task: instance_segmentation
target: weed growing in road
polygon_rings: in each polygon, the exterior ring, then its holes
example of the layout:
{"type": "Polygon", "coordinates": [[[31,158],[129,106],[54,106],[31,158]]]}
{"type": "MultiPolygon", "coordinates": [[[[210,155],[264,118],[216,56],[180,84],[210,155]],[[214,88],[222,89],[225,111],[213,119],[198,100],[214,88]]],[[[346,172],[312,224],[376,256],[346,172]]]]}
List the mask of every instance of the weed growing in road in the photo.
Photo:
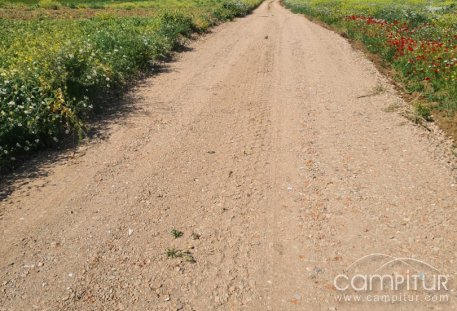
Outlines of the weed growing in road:
{"type": "Polygon", "coordinates": [[[171,233],[175,239],[182,237],[184,234],[183,232],[175,229],[173,229],[172,228],[171,233]]]}
{"type": "Polygon", "coordinates": [[[180,257],[180,252],[182,251],[173,248],[172,249],[168,249],[166,253],[167,257],[170,258],[176,258],[180,257]]]}
{"type": "Polygon", "coordinates": [[[186,262],[195,263],[196,261],[192,253],[188,250],[185,251],[173,248],[167,250],[166,254],[168,258],[183,258],[186,262]]]}

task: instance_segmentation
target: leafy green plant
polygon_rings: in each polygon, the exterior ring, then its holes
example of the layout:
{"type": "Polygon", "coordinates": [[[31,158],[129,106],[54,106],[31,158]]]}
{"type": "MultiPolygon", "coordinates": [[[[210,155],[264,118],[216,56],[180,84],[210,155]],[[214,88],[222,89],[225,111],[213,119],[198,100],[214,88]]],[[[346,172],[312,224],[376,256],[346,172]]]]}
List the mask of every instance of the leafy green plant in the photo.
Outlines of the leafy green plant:
{"type": "Polygon", "coordinates": [[[173,229],[172,228],[171,233],[175,239],[182,237],[184,234],[183,232],[175,229],[173,229]]]}

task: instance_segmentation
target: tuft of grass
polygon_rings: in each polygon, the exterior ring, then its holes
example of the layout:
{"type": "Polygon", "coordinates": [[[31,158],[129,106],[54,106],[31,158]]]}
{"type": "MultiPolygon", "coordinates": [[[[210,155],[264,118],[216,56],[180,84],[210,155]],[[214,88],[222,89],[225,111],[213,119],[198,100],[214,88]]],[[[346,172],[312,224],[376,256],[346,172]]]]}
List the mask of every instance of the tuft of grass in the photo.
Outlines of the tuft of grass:
{"type": "Polygon", "coordinates": [[[39,0],[38,5],[38,7],[46,9],[50,9],[57,10],[61,8],[63,6],[58,1],[52,0],[39,0]]]}
{"type": "Polygon", "coordinates": [[[195,263],[196,261],[191,251],[187,250],[181,250],[173,248],[169,249],[168,249],[166,253],[167,258],[175,259],[176,258],[181,258],[185,260],[186,262],[195,263]]]}
{"type": "Polygon", "coordinates": [[[166,253],[167,257],[170,258],[176,258],[180,257],[181,251],[174,248],[170,249],[168,249],[166,253]]]}
{"type": "Polygon", "coordinates": [[[429,122],[433,121],[432,114],[432,109],[429,104],[421,102],[419,102],[415,105],[414,110],[417,116],[429,122]]]}

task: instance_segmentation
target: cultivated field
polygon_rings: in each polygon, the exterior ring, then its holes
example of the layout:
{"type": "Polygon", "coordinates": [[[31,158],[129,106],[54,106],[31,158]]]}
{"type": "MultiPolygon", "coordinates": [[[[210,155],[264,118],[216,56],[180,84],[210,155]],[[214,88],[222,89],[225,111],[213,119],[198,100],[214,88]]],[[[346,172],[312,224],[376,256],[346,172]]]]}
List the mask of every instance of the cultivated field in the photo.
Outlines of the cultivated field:
{"type": "Polygon", "coordinates": [[[0,1],[0,168],[14,163],[17,157],[43,147],[54,144],[64,137],[70,135],[82,137],[85,133],[84,120],[96,107],[99,98],[125,84],[178,47],[184,39],[194,32],[202,32],[214,25],[246,14],[261,1],[257,0],[224,1],[208,0],[191,0],[181,1],[171,0],[126,2],[110,1],[64,1],[60,2],[43,0],[19,2],[0,1]]]}

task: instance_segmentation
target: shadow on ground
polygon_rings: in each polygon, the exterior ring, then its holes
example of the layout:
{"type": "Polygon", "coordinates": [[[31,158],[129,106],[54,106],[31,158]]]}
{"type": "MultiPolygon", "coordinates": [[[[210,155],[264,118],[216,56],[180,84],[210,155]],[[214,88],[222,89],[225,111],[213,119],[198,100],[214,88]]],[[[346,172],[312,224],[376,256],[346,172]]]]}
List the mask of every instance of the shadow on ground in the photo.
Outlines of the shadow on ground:
{"type": "MultiPolygon", "coordinates": [[[[131,115],[143,112],[135,107],[138,98],[133,96],[132,90],[136,87],[140,87],[144,85],[146,78],[165,73],[170,72],[170,63],[176,61],[176,53],[174,53],[165,58],[159,63],[140,75],[137,79],[118,90],[110,94],[106,94],[96,101],[96,111],[86,122],[88,129],[87,136],[81,141],[75,136],[65,138],[59,145],[42,150],[20,158],[14,164],[14,166],[0,173],[0,201],[3,201],[17,189],[25,186],[35,179],[48,176],[56,162],[63,161],[73,156],[77,150],[79,146],[87,144],[95,139],[100,140],[106,140],[109,136],[107,129],[109,124],[116,122],[121,122],[131,115]]],[[[176,52],[189,52],[194,49],[184,46],[180,46],[175,49],[176,52]]],[[[3,212],[0,209],[0,217],[3,212]]]]}

